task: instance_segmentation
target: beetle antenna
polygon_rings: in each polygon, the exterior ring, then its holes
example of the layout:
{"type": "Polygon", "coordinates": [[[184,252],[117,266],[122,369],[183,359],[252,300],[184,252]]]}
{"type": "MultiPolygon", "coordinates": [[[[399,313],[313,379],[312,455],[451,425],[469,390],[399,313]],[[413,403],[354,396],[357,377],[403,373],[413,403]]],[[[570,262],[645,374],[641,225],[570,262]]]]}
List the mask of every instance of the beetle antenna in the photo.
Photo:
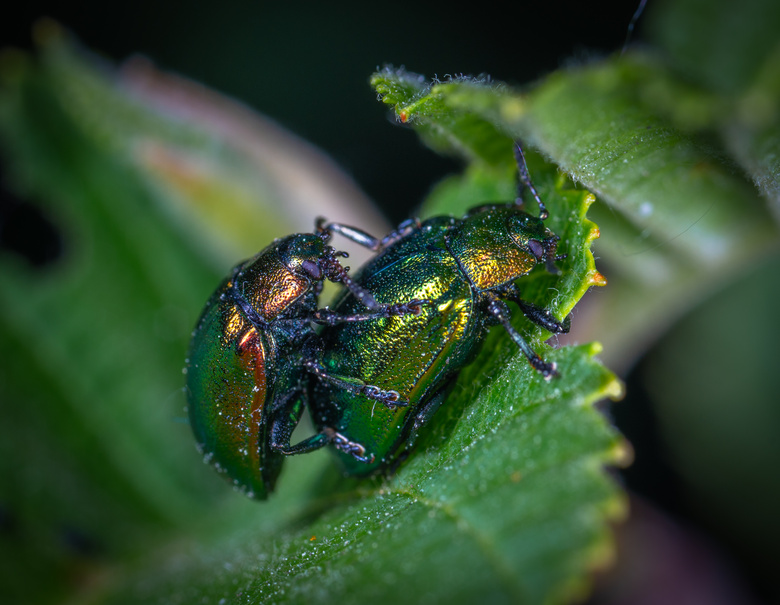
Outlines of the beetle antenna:
{"type": "Polygon", "coordinates": [[[518,205],[522,205],[522,186],[527,187],[531,192],[539,207],[539,218],[543,220],[547,219],[549,214],[546,208],[532,182],[529,174],[523,150],[520,141],[515,141],[514,152],[518,170],[519,183],[518,188],[518,205]]]}
{"type": "Polygon", "coordinates": [[[332,233],[328,227],[325,217],[317,217],[315,221],[315,233],[321,237],[323,241],[327,242],[332,238],[332,233]]]}

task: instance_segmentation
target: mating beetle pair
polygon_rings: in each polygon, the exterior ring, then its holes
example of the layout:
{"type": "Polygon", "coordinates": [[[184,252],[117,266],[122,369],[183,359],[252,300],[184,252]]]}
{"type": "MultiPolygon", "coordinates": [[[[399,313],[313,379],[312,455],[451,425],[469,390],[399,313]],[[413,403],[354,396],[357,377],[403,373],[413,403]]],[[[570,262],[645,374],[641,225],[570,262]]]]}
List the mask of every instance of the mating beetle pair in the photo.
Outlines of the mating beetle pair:
{"type": "Polygon", "coordinates": [[[555,374],[555,366],[542,360],[512,326],[507,301],[515,302],[527,318],[555,334],[568,331],[568,318],[560,322],[549,311],[523,300],[515,282],[540,263],[554,273],[558,238],[543,224],[548,214],[530,180],[520,145],[515,150],[521,184],[529,188],[540,207],[539,218],[524,212],[520,197],[514,203],[485,205],[472,209],[464,218],[436,217],[422,222],[408,221],[381,241],[357,229],[338,224],[319,225],[320,235],[297,235],[277,242],[240,267],[213,294],[192,337],[188,373],[188,401],[191,423],[201,449],[241,487],[260,499],[270,492],[279,473],[283,454],[303,453],[333,443],[346,474],[363,475],[396,465],[443,401],[451,380],[472,360],[491,325],[502,324],[536,370],[548,379],[555,374]],[[334,232],[379,252],[352,282],[323,243],[334,232]],[[333,309],[317,309],[316,299],[324,278],[343,282],[347,288],[333,309]],[[291,447],[290,437],[307,403],[319,433],[291,447]],[[276,268],[274,257],[307,273],[296,281],[276,268]],[[317,239],[325,246],[316,251],[297,244],[317,239]],[[310,322],[327,326],[317,336],[310,322]]]}
{"type": "MultiPolygon", "coordinates": [[[[281,469],[283,444],[273,429],[296,425],[304,408],[309,376],[305,368],[306,356],[313,354],[315,335],[311,322],[326,324],[338,321],[358,321],[400,313],[419,312],[419,300],[406,305],[379,305],[368,292],[354,284],[338,261],[339,253],[326,244],[331,234],[327,228],[321,228],[318,234],[299,234],[277,240],[254,257],[236,266],[208,300],[192,336],[187,364],[187,397],[190,422],[198,445],[206,458],[250,496],[263,499],[272,490],[281,469]],[[317,301],[324,279],[342,283],[370,311],[341,317],[326,309],[317,309],[317,301]]],[[[395,401],[398,395],[365,385],[367,392],[380,401],[395,401]]],[[[352,381],[344,388],[361,389],[352,381]]],[[[281,436],[289,445],[289,434],[281,436]]]]}

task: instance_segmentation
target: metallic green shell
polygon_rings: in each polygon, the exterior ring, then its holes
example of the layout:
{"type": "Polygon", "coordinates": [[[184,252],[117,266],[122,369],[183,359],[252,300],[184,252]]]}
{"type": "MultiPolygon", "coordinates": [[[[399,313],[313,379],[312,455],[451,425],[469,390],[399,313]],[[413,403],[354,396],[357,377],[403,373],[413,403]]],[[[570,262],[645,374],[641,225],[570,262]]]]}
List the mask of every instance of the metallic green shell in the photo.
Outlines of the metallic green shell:
{"type": "MultiPolygon", "coordinates": [[[[356,281],[382,303],[395,303],[415,298],[439,301],[437,305],[424,306],[420,315],[407,315],[326,328],[321,334],[323,349],[320,361],[328,373],[344,375],[387,390],[397,390],[403,399],[416,402],[431,398],[446,379],[449,363],[460,364],[458,343],[473,337],[480,328],[469,321],[472,303],[468,285],[461,277],[457,262],[442,244],[442,236],[453,227],[453,220],[439,218],[426,222],[413,238],[405,238],[364,267],[356,281]],[[438,244],[437,248],[429,251],[428,244],[438,244]]],[[[373,472],[389,460],[408,435],[416,408],[412,406],[391,409],[364,396],[324,383],[316,384],[311,404],[316,425],[331,427],[364,446],[375,458],[372,463],[362,463],[349,455],[338,452],[339,460],[346,473],[359,475],[373,472]]],[[[334,307],[342,314],[360,310],[353,297],[347,296],[334,307]]]]}
{"type": "Polygon", "coordinates": [[[466,277],[478,291],[488,290],[504,284],[528,273],[536,264],[536,259],[524,246],[528,239],[526,222],[536,221],[541,224],[539,220],[524,214],[528,221],[517,222],[517,211],[507,213],[506,209],[500,208],[487,213],[478,214],[462,223],[448,240],[447,248],[457,259],[466,277]]]}
{"type": "MultiPolygon", "coordinates": [[[[371,463],[361,462],[351,455],[338,451],[337,456],[346,473],[357,475],[369,474],[389,465],[408,447],[421,412],[433,413],[453,377],[475,356],[493,318],[476,304],[481,292],[497,288],[527,274],[538,262],[527,246],[528,239],[555,240],[554,236],[539,219],[529,216],[512,205],[501,205],[474,211],[462,220],[440,217],[430,219],[389,247],[361,270],[357,282],[382,303],[398,303],[413,299],[430,299],[436,304],[424,306],[420,315],[410,315],[328,327],[321,332],[322,351],[320,361],[329,374],[345,376],[385,390],[396,390],[410,406],[391,409],[367,397],[324,382],[315,384],[310,404],[315,423],[321,428],[330,427],[349,440],[365,447],[367,456],[375,457],[371,463]]],[[[354,297],[346,295],[334,307],[340,314],[359,311],[354,297]]]]}
{"type": "MultiPolygon", "coordinates": [[[[458,268],[452,256],[443,251],[438,254],[418,254],[409,256],[381,271],[367,275],[362,284],[382,303],[424,298],[442,301],[437,306],[425,306],[420,315],[407,315],[338,326],[324,332],[322,363],[328,373],[345,375],[385,389],[398,391],[402,399],[415,402],[429,400],[447,379],[450,364],[460,367],[467,361],[460,358],[463,351],[470,352],[460,344],[477,338],[482,328],[481,323],[472,321],[472,301],[467,283],[457,278],[458,268]]],[[[340,455],[340,460],[348,472],[355,474],[369,473],[382,464],[384,458],[395,450],[408,432],[407,424],[416,411],[414,406],[391,409],[366,397],[326,384],[319,384],[317,388],[313,406],[315,421],[319,426],[329,426],[359,443],[376,456],[373,464],[360,463],[348,455],[340,455]]],[[[351,305],[338,311],[353,312],[355,306],[351,305]]]]}
{"type": "MultiPolygon", "coordinates": [[[[317,258],[323,254],[325,244],[319,236],[303,234],[277,241],[234,270],[232,277],[223,281],[207,302],[193,335],[189,351],[186,383],[189,420],[199,448],[206,459],[250,497],[264,499],[272,491],[281,470],[283,455],[270,449],[269,420],[271,409],[276,398],[301,388],[305,375],[296,352],[301,343],[314,334],[309,322],[273,323],[282,313],[294,316],[316,308],[316,294],[311,280],[291,271],[302,258],[317,258]],[[230,294],[231,285],[266,327],[255,326],[230,294]]],[[[302,396],[293,406],[295,416],[303,408],[302,396]]]]}
{"type": "Polygon", "coordinates": [[[226,473],[238,487],[253,497],[264,499],[272,488],[281,468],[282,457],[269,451],[266,445],[268,428],[265,416],[265,405],[270,386],[273,387],[273,375],[269,386],[268,369],[273,370],[276,353],[276,344],[272,334],[260,333],[249,323],[229,297],[225,296],[227,279],[208,301],[191,344],[187,377],[188,410],[191,425],[199,448],[209,462],[213,463],[219,472],[226,473]]]}

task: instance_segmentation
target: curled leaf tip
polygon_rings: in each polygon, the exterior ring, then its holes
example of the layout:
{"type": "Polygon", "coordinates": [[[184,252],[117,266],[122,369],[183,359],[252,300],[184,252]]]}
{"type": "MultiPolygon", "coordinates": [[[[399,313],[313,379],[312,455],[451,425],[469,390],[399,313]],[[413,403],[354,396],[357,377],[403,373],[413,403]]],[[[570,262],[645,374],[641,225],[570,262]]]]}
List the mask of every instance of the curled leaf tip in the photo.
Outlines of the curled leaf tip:
{"type": "Polygon", "coordinates": [[[611,399],[614,401],[618,401],[624,398],[625,394],[625,389],[624,385],[620,380],[613,376],[611,380],[607,386],[604,390],[603,396],[611,399]]]}
{"type": "Polygon", "coordinates": [[[600,238],[601,235],[599,227],[593,223],[590,223],[590,228],[586,238],[586,242],[589,246],[595,240],[600,238]]]}
{"type": "Polygon", "coordinates": [[[595,356],[599,354],[603,351],[603,345],[597,341],[593,341],[587,345],[587,351],[590,356],[595,356]]]}
{"type": "Polygon", "coordinates": [[[606,286],[608,282],[607,281],[606,277],[601,274],[601,273],[597,271],[593,271],[590,276],[589,279],[590,284],[594,286],[606,286]]]}
{"type": "Polygon", "coordinates": [[[615,465],[621,468],[626,468],[632,465],[635,457],[634,449],[630,442],[626,439],[619,439],[614,449],[612,458],[615,465]]]}

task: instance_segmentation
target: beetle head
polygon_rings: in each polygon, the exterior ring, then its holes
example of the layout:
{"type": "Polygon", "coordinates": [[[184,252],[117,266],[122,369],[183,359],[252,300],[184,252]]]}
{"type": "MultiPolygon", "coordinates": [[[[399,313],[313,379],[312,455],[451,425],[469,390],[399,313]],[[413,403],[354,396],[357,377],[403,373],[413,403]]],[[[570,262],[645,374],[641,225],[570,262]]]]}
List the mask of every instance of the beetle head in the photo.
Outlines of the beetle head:
{"type": "Polygon", "coordinates": [[[282,239],[277,248],[279,257],[284,265],[295,274],[313,281],[321,281],[329,276],[331,271],[330,266],[335,259],[336,252],[332,247],[327,245],[325,239],[319,235],[311,234],[298,234],[282,239]]]}
{"type": "Polygon", "coordinates": [[[507,219],[507,229],[512,239],[519,248],[532,254],[537,263],[544,263],[547,271],[557,275],[560,271],[553,262],[564,259],[566,255],[556,255],[557,245],[560,238],[544,225],[543,219],[538,218],[521,211],[513,213],[507,219]]]}

